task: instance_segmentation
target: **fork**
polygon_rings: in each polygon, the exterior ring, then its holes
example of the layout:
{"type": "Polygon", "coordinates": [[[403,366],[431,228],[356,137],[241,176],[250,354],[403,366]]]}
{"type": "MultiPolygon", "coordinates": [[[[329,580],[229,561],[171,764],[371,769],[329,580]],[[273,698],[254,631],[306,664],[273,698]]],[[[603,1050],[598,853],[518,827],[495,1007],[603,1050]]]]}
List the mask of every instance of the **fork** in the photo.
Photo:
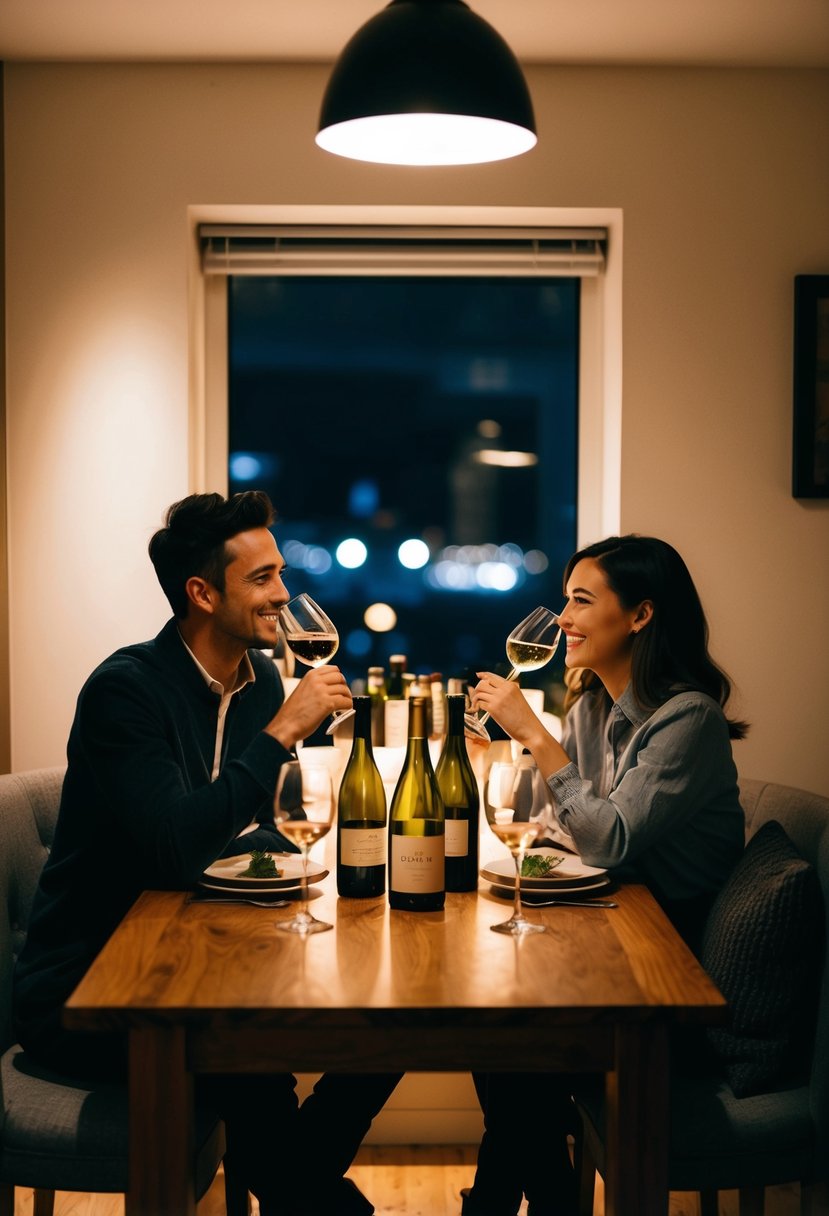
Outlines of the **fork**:
{"type": "Polygon", "coordinates": [[[617,908],[618,904],[612,901],[584,900],[570,900],[559,898],[555,898],[541,901],[531,900],[526,900],[526,908],[535,907],[564,906],[572,907],[610,909],[617,908]]]}
{"type": "Polygon", "coordinates": [[[201,897],[194,900],[193,902],[209,904],[244,904],[275,909],[287,907],[291,901],[283,899],[281,900],[258,900],[247,898],[223,897],[201,897]]]}

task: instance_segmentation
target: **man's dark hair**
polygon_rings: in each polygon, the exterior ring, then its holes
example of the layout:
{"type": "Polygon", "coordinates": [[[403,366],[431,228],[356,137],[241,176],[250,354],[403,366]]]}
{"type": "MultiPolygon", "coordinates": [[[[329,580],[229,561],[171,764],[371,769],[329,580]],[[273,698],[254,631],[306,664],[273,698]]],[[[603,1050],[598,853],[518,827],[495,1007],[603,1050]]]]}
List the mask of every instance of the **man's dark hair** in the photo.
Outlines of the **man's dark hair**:
{"type": "Polygon", "coordinates": [[[204,578],[220,591],[224,591],[226,567],[230,559],[226,551],[225,542],[241,532],[271,525],[275,518],[275,512],[268,495],[260,491],[247,491],[225,498],[217,493],[192,495],[172,505],[166,513],[165,526],[153,535],[149,544],[149,554],[161,586],[177,618],[185,618],[188,610],[188,599],[185,587],[188,579],[194,576],[204,578]]]}

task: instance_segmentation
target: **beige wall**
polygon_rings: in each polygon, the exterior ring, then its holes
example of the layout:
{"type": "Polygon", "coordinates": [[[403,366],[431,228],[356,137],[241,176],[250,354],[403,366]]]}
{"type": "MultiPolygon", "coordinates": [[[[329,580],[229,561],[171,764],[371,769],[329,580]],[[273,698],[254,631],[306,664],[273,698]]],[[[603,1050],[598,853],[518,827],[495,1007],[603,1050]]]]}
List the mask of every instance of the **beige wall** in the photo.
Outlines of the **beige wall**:
{"type": "Polygon", "coordinates": [[[528,73],[539,117],[539,149],[516,161],[493,166],[412,170],[352,164],[319,152],[313,144],[314,122],[327,71],[322,67],[8,65],[6,71],[8,476],[13,768],[60,761],[78,687],[93,665],[119,644],[152,635],[166,615],[144,550],[165,505],[188,491],[188,205],[254,204],[421,204],[623,208],[625,233],[622,527],[664,535],[686,555],[709,611],[714,651],[740,686],[740,709],[755,725],[736,753],[741,772],[829,792],[829,641],[829,503],[795,502],[790,495],[792,277],[829,270],[829,72],[532,68],[528,73]]]}
{"type": "MultiPolygon", "coordinates": [[[[6,496],[6,461],[5,424],[6,408],[5,341],[0,346],[0,587],[0,772],[10,771],[9,670],[7,529],[6,496]]],[[[3,113],[3,65],[0,63],[0,234],[5,230],[4,207],[5,197],[2,117],[3,113]]],[[[5,252],[4,241],[0,237],[0,334],[5,333],[5,252]]]]}

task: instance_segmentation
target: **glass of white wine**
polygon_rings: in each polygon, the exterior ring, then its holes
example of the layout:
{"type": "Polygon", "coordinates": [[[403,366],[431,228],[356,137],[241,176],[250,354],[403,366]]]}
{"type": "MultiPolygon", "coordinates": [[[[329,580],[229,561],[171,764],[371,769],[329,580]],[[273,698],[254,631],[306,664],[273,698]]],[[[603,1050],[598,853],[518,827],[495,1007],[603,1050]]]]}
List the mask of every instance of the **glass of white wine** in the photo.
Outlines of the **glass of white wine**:
{"type": "MultiPolygon", "coordinates": [[[[539,606],[511,630],[506,642],[506,653],[511,666],[507,680],[516,680],[521,673],[540,669],[552,659],[560,640],[561,630],[559,616],[543,606],[539,606]]],[[[489,735],[484,725],[490,717],[490,713],[476,714],[470,712],[465,715],[465,732],[489,742],[489,735]]]]}
{"type": "Polygon", "coordinates": [[[485,797],[485,811],[490,828],[499,840],[506,845],[513,857],[515,865],[515,881],[513,914],[507,921],[490,926],[493,931],[514,936],[519,936],[547,931],[543,925],[528,921],[524,915],[521,900],[521,874],[525,852],[544,830],[541,820],[543,805],[533,803],[530,786],[527,782],[528,771],[517,764],[494,762],[491,767],[485,797]]]}
{"type": "Polygon", "coordinates": [[[282,931],[305,935],[330,930],[333,926],[312,916],[305,905],[308,900],[308,885],[307,880],[308,854],[311,846],[328,833],[334,821],[335,799],[332,775],[326,766],[302,766],[299,761],[287,761],[280,769],[274,800],[274,821],[281,834],[300,849],[303,861],[301,903],[300,910],[290,920],[277,922],[277,928],[282,931]]]}

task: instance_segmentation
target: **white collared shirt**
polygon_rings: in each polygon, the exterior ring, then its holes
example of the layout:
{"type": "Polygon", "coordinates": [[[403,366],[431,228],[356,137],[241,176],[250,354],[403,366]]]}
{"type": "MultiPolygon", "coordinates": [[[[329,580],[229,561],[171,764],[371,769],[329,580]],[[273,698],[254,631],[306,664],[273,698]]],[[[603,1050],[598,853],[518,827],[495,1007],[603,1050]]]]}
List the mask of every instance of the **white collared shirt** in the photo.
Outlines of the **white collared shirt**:
{"type": "MultiPolygon", "coordinates": [[[[226,691],[223,685],[209,674],[180,634],[181,641],[210,690],[220,697],[217,720],[217,727],[211,776],[211,781],[215,781],[220,771],[225,721],[231,698],[249,683],[255,682],[255,674],[249,655],[245,653],[237,671],[233,685],[226,691]]],[[[237,835],[242,836],[254,830],[260,825],[255,820],[237,835]]]]}
{"type": "Polygon", "coordinates": [[[230,699],[247,684],[255,681],[255,674],[249,656],[246,651],[237,671],[236,677],[232,687],[226,691],[223,685],[212,677],[200,662],[182,637],[182,642],[208,687],[220,698],[211,781],[215,780],[219,773],[221,765],[221,756],[225,722],[230,699]]]}

